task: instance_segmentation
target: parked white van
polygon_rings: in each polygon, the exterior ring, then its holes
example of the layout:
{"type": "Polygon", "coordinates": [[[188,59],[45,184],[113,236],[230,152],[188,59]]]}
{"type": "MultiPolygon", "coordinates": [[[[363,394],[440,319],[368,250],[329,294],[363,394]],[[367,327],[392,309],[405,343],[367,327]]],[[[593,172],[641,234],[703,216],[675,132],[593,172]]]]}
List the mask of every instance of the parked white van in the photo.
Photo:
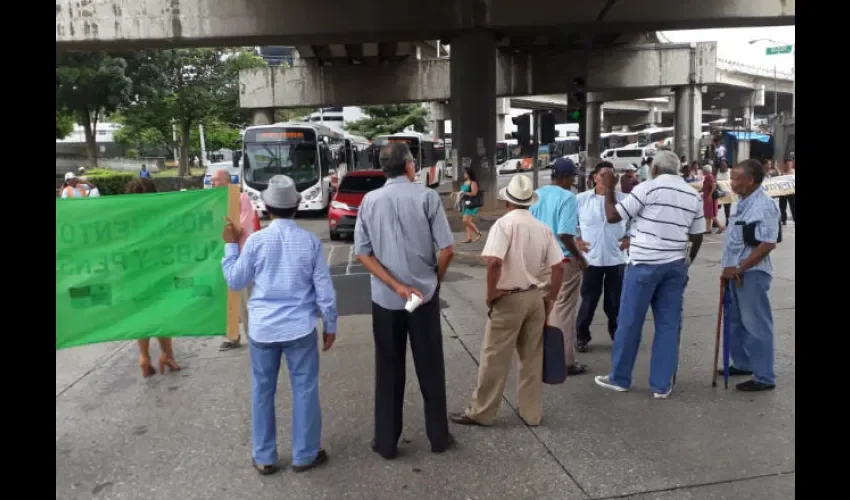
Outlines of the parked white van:
{"type": "Polygon", "coordinates": [[[628,147],[612,149],[608,149],[602,152],[601,157],[601,161],[607,161],[613,164],[615,171],[624,171],[627,166],[631,164],[635,164],[639,167],[646,158],[654,156],[656,152],[655,146],[633,147],[628,147]]]}

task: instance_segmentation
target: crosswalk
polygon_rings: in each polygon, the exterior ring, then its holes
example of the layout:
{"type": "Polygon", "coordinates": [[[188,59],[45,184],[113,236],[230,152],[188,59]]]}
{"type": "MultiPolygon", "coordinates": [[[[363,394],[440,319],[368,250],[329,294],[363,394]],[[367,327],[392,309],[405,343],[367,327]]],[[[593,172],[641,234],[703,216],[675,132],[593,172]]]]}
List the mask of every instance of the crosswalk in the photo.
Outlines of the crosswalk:
{"type": "Polygon", "coordinates": [[[333,277],[350,276],[361,276],[369,274],[356,258],[354,254],[354,248],[352,244],[326,244],[323,245],[327,264],[333,277]]]}

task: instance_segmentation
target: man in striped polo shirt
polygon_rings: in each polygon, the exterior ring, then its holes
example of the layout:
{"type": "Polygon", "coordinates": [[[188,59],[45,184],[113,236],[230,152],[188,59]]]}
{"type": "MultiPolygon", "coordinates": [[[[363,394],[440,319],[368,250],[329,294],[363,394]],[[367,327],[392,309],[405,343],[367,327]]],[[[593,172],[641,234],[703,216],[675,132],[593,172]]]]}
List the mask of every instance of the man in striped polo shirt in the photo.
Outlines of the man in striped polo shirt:
{"type": "Polygon", "coordinates": [[[679,337],[683,298],[687,277],[686,253],[690,242],[690,261],[694,260],[702,243],[704,224],[702,202],[694,189],[687,185],[679,174],[680,160],[672,151],[659,151],[652,163],[652,179],[636,186],[628,196],[618,203],[615,192],[613,173],[603,172],[602,179],[606,189],[605,211],[608,222],[615,223],[625,220],[631,222],[630,262],[624,276],[618,322],[612,350],[612,373],[594,378],[597,384],[608,389],[623,392],[630,388],[632,373],[640,345],[642,329],[648,308],[652,307],[655,324],[649,382],[655,399],[666,399],[672,391],[672,380],[677,368],[679,337]]]}

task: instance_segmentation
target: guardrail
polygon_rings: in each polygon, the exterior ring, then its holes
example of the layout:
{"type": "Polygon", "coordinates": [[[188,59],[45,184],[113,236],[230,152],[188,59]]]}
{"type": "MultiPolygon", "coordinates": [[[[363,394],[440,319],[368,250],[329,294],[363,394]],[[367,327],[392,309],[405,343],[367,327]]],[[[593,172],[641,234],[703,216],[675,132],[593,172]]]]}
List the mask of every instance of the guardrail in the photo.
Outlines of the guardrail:
{"type": "Polygon", "coordinates": [[[731,60],[718,58],[718,69],[723,69],[729,71],[739,72],[747,74],[770,78],[778,77],[780,79],[792,81],[794,77],[793,73],[778,71],[774,72],[774,68],[769,68],[751,65],[731,60]]]}

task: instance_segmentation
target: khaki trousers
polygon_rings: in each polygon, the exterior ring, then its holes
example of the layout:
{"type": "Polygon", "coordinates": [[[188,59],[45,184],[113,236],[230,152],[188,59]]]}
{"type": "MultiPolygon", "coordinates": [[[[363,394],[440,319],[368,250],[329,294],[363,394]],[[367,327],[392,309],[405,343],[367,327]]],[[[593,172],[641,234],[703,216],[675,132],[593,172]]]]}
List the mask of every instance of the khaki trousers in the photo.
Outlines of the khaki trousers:
{"type": "Polygon", "coordinates": [[[564,271],[563,281],[552,309],[548,318],[548,324],[560,329],[563,333],[565,349],[565,355],[567,366],[575,364],[577,356],[576,347],[577,319],[582,277],[582,271],[574,258],[562,264],[564,271]]]}
{"type": "Polygon", "coordinates": [[[491,309],[481,349],[477,386],[465,414],[483,425],[491,425],[501,404],[514,349],[519,357],[517,384],[520,416],[528,425],[537,425],[541,422],[542,407],[541,400],[543,361],[543,330],[545,322],[544,304],[539,289],[506,295],[498,300],[491,309]]]}
{"type": "Polygon", "coordinates": [[[242,335],[246,337],[248,336],[249,326],[248,303],[253,289],[253,285],[249,285],[240,291],[240,321],[242,325],[242,335]]]}

